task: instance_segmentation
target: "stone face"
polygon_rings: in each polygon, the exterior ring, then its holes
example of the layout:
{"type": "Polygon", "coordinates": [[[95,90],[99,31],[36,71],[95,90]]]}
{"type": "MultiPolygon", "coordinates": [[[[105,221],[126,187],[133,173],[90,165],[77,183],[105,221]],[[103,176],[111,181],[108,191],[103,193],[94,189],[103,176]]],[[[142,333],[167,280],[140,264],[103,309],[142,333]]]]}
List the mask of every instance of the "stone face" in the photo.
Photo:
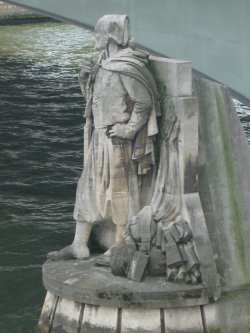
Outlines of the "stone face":
{"type": "Polygon", "coordinates": [[[124,309],[122,310],[121,333],[148,333],[146,332],[155,333],[162,333],[161,329],[160,310],[158,309],[153,310],[133,309],[124,309]]]}

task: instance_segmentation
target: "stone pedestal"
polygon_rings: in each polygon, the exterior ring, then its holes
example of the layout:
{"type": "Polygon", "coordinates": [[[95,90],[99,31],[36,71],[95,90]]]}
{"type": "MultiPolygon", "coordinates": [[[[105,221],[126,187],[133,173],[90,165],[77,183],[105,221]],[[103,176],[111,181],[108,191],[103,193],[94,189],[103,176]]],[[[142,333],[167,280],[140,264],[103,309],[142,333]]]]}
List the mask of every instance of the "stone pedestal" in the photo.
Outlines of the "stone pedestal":
{"type": "MultiPolygon", "coordinates": [[[[46,262],[43,268],[43,281],[48,292],[44,305],[38,327],[40,333],[88,333],[92,332],[139,333],[145,332],[160,333],[250,333],[250,262],[249,258],[250,248],[250,178],[249,174],[250,164],[249,149],[227,89],[213,82],[198,78],[193,81],[194,97],[192,93],[191,63],[167,59],[151,57],[151,66],[157,81],[163,113],[160,126],[160,131],[173,111],[180,121],[180,133],[178,140],[180,175],[182,194],[182,215],[189,223],[193,231],[193,238],[201,266],[203,284],[193,286],[167,282],[165,277],[147,277],[140,283],[111,275],[109,268],[98,267],[93,264],[93,260],[81,261],[46,262]]],[[[114,237],[114,227],[109,224],[95,227],[95,239],[104,247],[112,246],[114,237]]]]}
{"type": "Polygon", "coordinates": [[[114,277],[110,272],[110,268],[101,268],[94,265],[93,260],[88,261],[77,261],[57,262],[47,261],[43,267],[43,279],[45,287],[48,290],[37,329],[37,333],[148,333],[210,333],[214,332],[229,333],[239,332],[248,333],[250,329],[250,309],[249,304],[250,288],[236,291],[224,292],[220,300],[214,302],[208,290],[202,285],[192,286],[182,285],[166,282],[164,277],[152,278],[148,277],[139,283],[134,282],[121,277],[114,277]]]}
{"type": "Polygon", "coordinates": [[[146,277],[141,283],[134,282],[121,277],[116,277],[112,275],[109,268],[94,266],[93,258],[88,261],[74,261],[60,262],[47,261],[43,267],[43,276],[44,286],[48,290],[38,327],[38,333],[75,333],[122,332],[127,333],[138,332],[187,332],[195,332],[199,333],[204,332],[201,311],[201,306],[208,303],[212,295],[210,291],[202,285],[193,286],[166,282],[166,277],[146,277]]]}

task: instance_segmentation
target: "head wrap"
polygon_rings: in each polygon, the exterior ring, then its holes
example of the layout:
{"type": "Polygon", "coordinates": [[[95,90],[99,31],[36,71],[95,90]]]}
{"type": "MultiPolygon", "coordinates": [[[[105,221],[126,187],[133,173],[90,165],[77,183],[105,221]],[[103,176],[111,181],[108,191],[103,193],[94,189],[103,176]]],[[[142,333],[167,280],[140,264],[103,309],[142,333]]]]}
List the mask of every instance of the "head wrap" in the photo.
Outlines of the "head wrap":
{"type": "Polygon", "coordinates": [[[109,15],[105,15],[103,16],[99,19],[95,28],[96,32],[98,32],[106,36],[110,39],[114,40],[118,45],[122,45],[123,47],[127,46],[128,42],[130,38],[130,28],[129,19],[127,15],[120,15],[113,14],[109,15]]]}

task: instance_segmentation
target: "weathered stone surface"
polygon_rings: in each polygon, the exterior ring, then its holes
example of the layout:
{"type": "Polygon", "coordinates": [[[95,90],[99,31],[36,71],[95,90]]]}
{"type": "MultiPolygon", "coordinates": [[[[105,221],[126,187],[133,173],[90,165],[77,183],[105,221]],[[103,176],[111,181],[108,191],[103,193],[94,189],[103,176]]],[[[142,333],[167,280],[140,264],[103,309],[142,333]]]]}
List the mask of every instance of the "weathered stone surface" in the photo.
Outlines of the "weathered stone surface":
{"type": "Polygon", "coordinates": [[[183,97],[185,98],[168,99],[168,103],[174,107],[176,111],[177,115],[180,120],[179,150],[180,152],[180,167],[181,173],[182,189],[183,193],[194,193],[198,191],[198,172],[197,168],[198,156],[198,147],[199,143],[198,134],[198,99],[194,97],[183,97]]]}
{"type": "Polygon", "coordinates": [[[204,319],[204,323],[207,333],[219,332],[220,333],[249,333],[250,331],[250,287],[249,288],[236,291],[232,291],[224,294],[218,302],[204,306],[202,310],[204,319]]]}
{"type": "Polygon", "coordinates": [[[122,309],[121,332],[122,333],[148,333],[146,332],[155,333],[161,333],[161,327],[160,310],[158,309],[153,310],[135,309],[122,309]]]}
{"type": "Polygon", "coordinates": [[[131,281],[123,277],[114,276],[108,267],[98,267],[94,265],[94,258],[87,261],[60,261],[54,262],[49,260],[43,266],[43,282],[46,289],[63,298],[66,298],[81,303],[113,307],[142,308],[161,308],[191,306],[204,304],[208,303],[210,297],[213,297],[214,291],[201,284],[195,285],[188,285],[184,283],[175,283],[167,282],[165,276],[157,277],[147,276],[143,281],[139,282],[131,281]]]}
{"type": "Polygon", "coordinates": [[[117,308],[108,307],[110,308],[89,305],[85,305],[83,318],[82,325],[80,332],[81,333],[102,333],[107,332],[112,333],[116,333],[118,308],[117,310],[117,308]]]}
{"type": "Polygon", "coordinates": [[[201,205],[200,198],[198,193],[193,193],[191,194],[185,194],[184,197],[185,204],[188,214],[190,218],[190,222],[193,232],[194,241],[198,256],[201,264],[202,278],[204,286],[209,289],[214,299],[218,299],[220,295],[219,277],[218,275],[211,243],[209,239],[206,223],[201,205]]]}
{"type": "Polygon", "coordinates": [[[52,326],[58,302],[58,297],[48,291],[45,299],[41,314],[37,328],[37,333],[50,333],[52,326]]]}
{"type": "Polygon", "coordinates": [[[58,302],[57,308],[55,314],[51,331],[49,332],[54,333],[76,333],[78,328],[80,327],[81,316],[83,312],[83,305],[66,299],[62,299],[60,298],[58,302]]]}
{"type": "Polygon", "coordinates": [[[242,333],[249,333],[250,329],[250,307],[249,303],[250,293],[250,286],[246,289],[224,293],[218,302],[200,306],[195,306],[161,309],[144,309],[118,308],[99,306],[93,306],[85,304],[77,304],[73,301],[64,299],[59,301],[56,307],[54,300],[59,299],[48,292],[46,298],[43,310],[43,318],[42,323],[50,323],[46,326],[41,324],[41,319],[37,332],[42,333],[54,332],[59,333],[105,333],[109,332],[134,333],[158,332],[171,333],[242,333]],[[79,305],[81,308],[79,316],[79,305]],[[74,324],[78,321],[78,325],[74,324]]]}
{"type": "Polygon", "coordinates": [[[202,321],[201,312],[199,307],[188,307],[186,308],[182,308],[170,309],[164,310],[165,328],[165,333],[204,333],[203,325],[202,321]]]}
{"type": "Polygon", "coordinates": [[[190,96],[192,95],[192,66],[191,62],[187,61],[158,57],[150,56],[150,60],[152,60],[152,70],[157,73],[157,81],[161,82],[163,90],[159,93],[163,93],[167,96],[177,97],[190,96]]]}
{"type": "Polygon", "coordinates": [[[250,262],[249,258],[250,248],[250,172],[250,157],[249,148],[230,96],[227,88],[223,86],[207,80],[195,78],[194,82],[195,94],[199,100],[199,105],[200,119],[199,124],[200,128],[199,175],[199,191],[209,234],[222,284],[226,289],[250,283],[250,262]]]}
{"type": "Polygon", "coordinates": [[[140,282],[141,281],[146,267],[149,259],[149,255],[144,254],[137,251],[131,263],[131,265],[128,274],[128,278],[134,281],[140,282]]]}
{"type": "MultiPolygon", "coordinates": [[[[199,124],[198,117],[199,117],[198,100],[196,97],[173,97],[167,96],[164,100],[164,111],[165,115],[161,121],[161,127],[167,127],[171,115],[176,114],[180,123],[180,131],[178,139],[180,175],[181,181],[181,185],[183,193],[193,193],[198,191],[198,168],[197,170],[199,140],[198,135],[199,130],[198,129],[199,124]]],[[[168,81],[166,77],[164,81],[168,81]]]]}

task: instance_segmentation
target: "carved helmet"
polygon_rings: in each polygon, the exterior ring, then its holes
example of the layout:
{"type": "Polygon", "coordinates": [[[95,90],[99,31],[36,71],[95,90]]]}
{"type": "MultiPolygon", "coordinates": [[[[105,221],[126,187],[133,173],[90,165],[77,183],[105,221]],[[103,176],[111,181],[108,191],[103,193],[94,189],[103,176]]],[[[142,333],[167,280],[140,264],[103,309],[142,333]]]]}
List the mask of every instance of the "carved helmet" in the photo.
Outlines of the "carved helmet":
{"type": "Polygon", "coordinates": [[[113,14],[109,15],[105,15],[103,16],[99,19],[95,28],[96,31],[99,32],[105,36],[107,36],[109,40],[111,39],[115,41],[118,45],[125,47],[127,46],[130,39],[130,26],[129,19],[127,15],[120,15],[113,14]]]}

